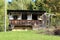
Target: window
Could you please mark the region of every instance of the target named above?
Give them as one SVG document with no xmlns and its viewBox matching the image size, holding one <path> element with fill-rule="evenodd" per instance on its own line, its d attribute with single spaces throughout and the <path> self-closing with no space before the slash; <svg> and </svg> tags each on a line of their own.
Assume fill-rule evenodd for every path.
<svg viewBox="0 0 60 40">
<path fill-rule="evenodd" d="M 27 20 L 27 14 L 22 14 L 22 20 Z"/>
<path fill-rule="evenodd" d="M 13 16 L 11 15 L 9 15 L 9 20 L 13 20 Z"/>
<path fill-rule="evenodd" d="M 18 16 L 17 15 L 13 15 L 14 20 L 17 20 Z"/>
<path fill-rule="evenodd" d="M 32 20 L 32 14 L 28 14 L 27 16 L 27 20 Z"/>
<path fill-rule="evenodd" d="M 23 19 L 22 18 L 22 14 L 19 14 L 18 19 L 19 20 Z"/>
<path fill-rule="evenodd" d="M 32 14 L 32 18 L 33 20 L 37 20 L 37 14 Z"/>
</svg>

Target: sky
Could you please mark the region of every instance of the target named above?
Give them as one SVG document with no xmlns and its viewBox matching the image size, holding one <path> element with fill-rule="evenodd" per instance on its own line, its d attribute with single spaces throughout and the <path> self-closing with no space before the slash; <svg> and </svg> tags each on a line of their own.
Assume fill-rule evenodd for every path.
<svg viewBox="0 0 60 40">
<path fill-rule="evenodd" d="M 12 0 L 8 0 L 8 2 L 12 2 Z M 34 2 L 37 0 L 32 0 Z"/>
<path fill-rule="evenodd" d="M 37 0 L 32 0 L 34 2 Z"/>
<path fill-rule="evenodd" d="M 12 0 L 8 0 L 8 2 L 12 2 Z"/>
</svg>

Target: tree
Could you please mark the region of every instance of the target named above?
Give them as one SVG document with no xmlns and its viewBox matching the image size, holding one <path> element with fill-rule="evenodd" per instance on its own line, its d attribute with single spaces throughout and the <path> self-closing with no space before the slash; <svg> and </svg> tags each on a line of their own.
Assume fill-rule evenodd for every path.
<svg viewBox="0 0 60 40">
<path fill-rule="evenodd" d="M 56 15 L 56 17 L 52 18 L 55 20 L 53 24 L 58 25 L 60 25 L 60 21 L 58 20 L 60 20 L 60 16 L 57 14 L 60 14 L 60 0 L 45 0 L 45 2 L 44 2 L 46 6 L 49 10 L 50 12 L 54 12 L 52 13 Z"/>
<path fill-rule="evenodd" d="M 4 29 L 4 0 L 0 0 L 0 31 L 3 31 Z"/>
<path fill-rule="evenodd" d="M 13 0 L 9 5 L 8 3 L 8 7 L 9 11 L 10 9 L 14 10 L 18 9 L 16 10 L 36 10 L 45 11 L 51 14 L 54 14 L 58 17 L 52 19 L 60 20 L 60 16 L 57 15 L 60 14 L 60 0 L 35 0 L 34 2 L 31 0 Z M 54 21 L 54 23 L 55 23 L 55 22 Z"/>
<path fill-rule="evenodd" d="M 31 0 L 14 0 L 10 3 L 8 3 L 8 9 L 11 10 L 9 9 L 14 10 L 27 10 Z"/>
</svg>

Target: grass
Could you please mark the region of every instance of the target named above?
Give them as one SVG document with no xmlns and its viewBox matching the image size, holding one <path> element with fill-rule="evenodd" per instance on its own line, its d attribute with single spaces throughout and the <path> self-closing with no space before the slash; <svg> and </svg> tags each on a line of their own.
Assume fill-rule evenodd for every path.
<svg viewBox="0 0 60 40">
<path fill-rule="evenodd" d="M 60 36 L 47 35 L 39 34 L 36 33 L 36 31 L 16 31 L 14 32 L 0 32 L 0 40 L 60 40 Z"/>
</svg>

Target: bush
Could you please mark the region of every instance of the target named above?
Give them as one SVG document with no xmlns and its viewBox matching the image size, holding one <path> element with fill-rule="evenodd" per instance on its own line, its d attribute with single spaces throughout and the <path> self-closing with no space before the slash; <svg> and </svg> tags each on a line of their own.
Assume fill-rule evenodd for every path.
<svg viewBox="0 0 60 40">
<path fill-rule="evenodd" d="M 4 26 L 0 26 L 0 32 L 4 31 Z"/>
<path fill-rule="evenodd" d="M 56 29 L 55 31 L 54 29 L 54 35 L 60 35 L 60 29 Z"/>
</svg>

